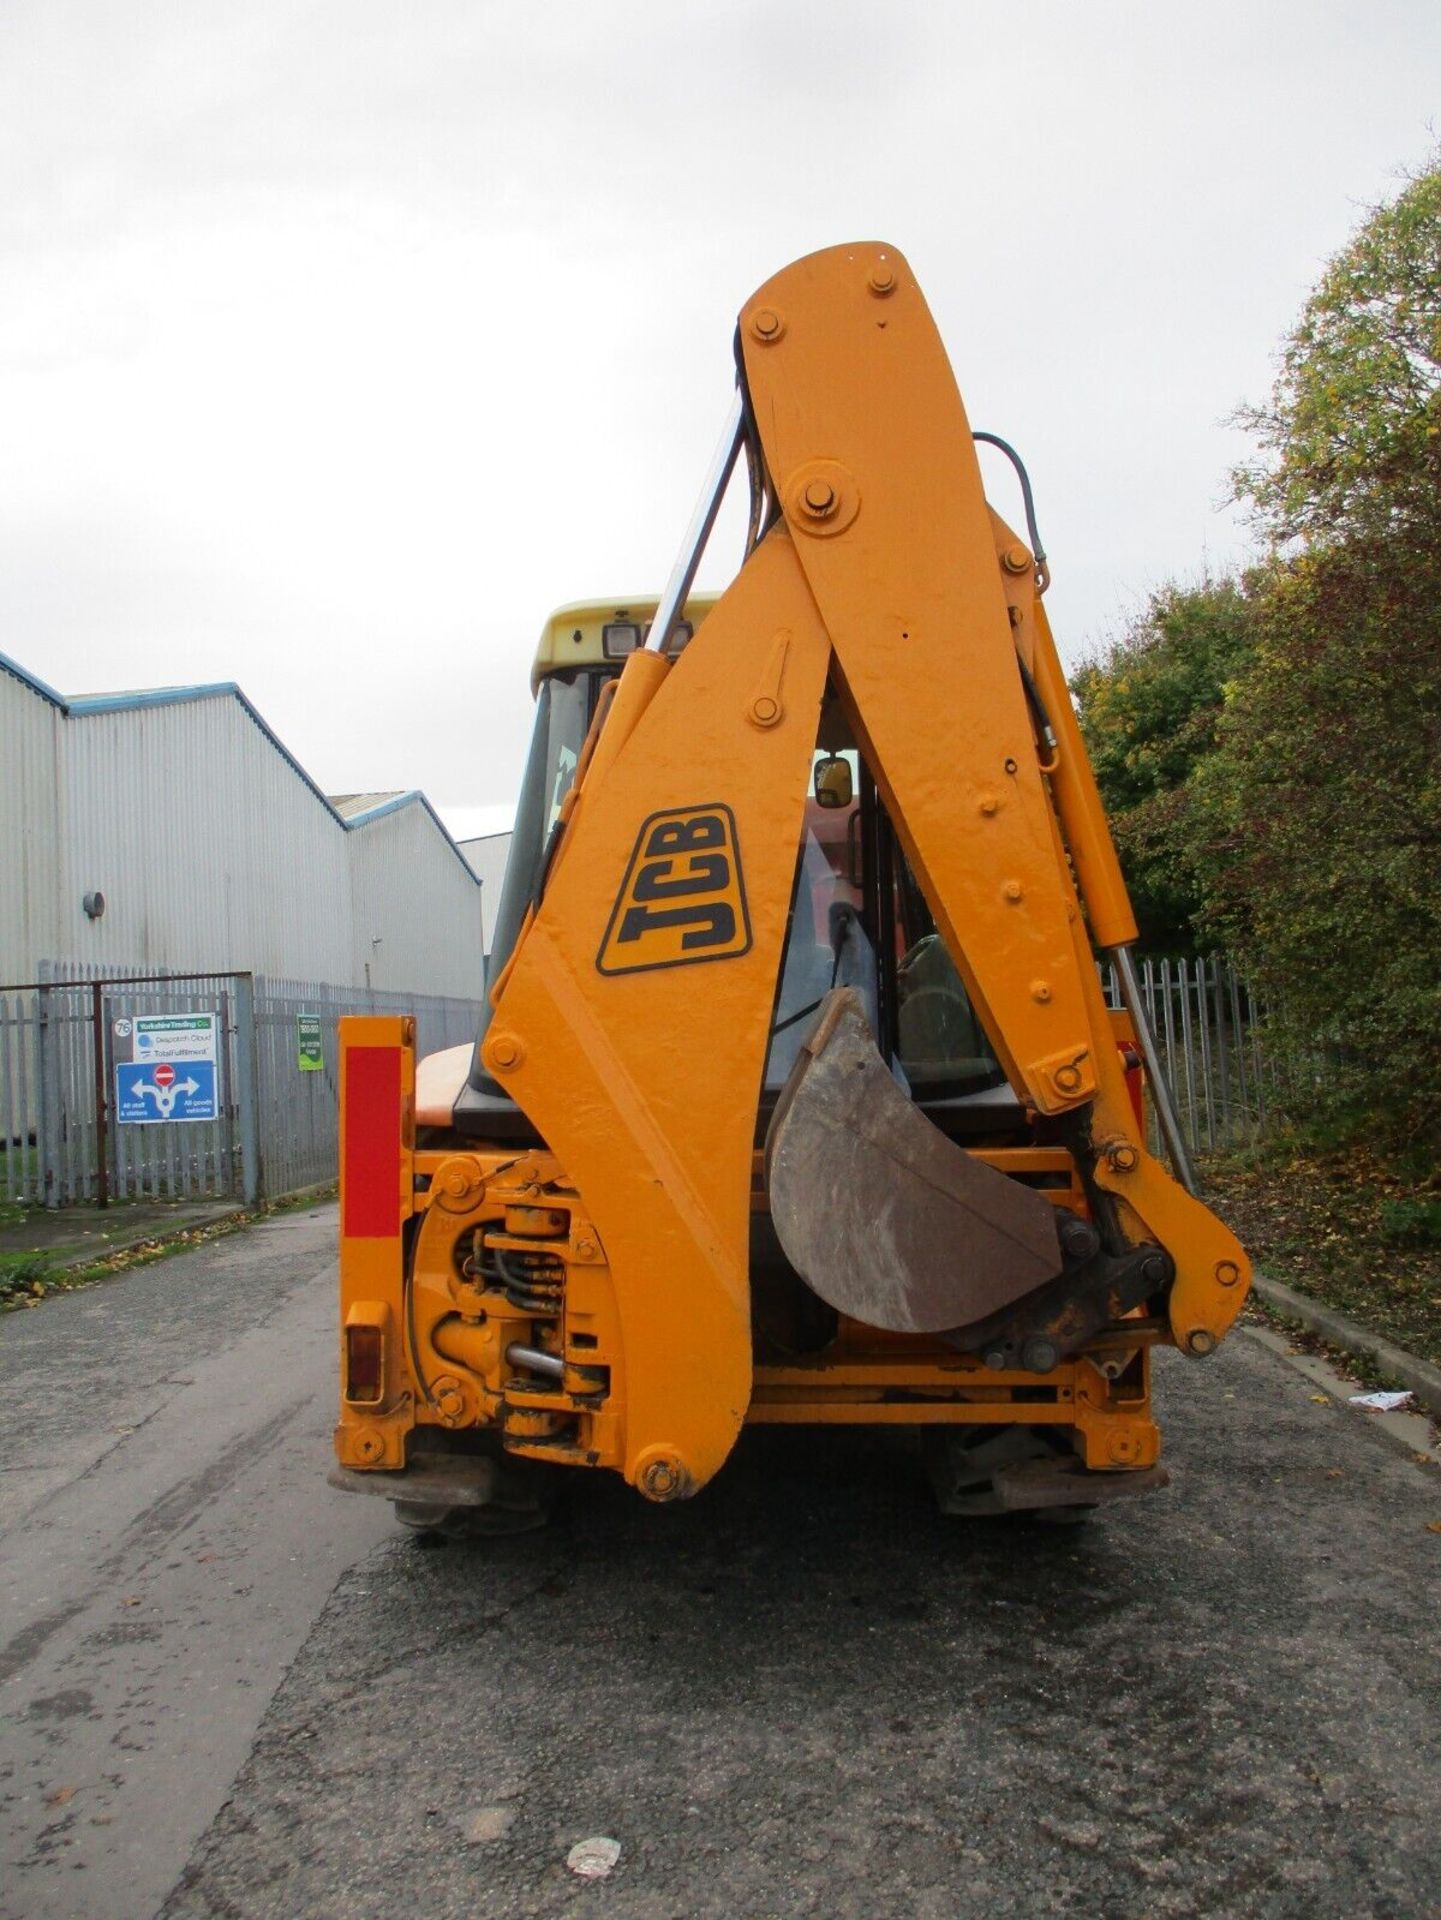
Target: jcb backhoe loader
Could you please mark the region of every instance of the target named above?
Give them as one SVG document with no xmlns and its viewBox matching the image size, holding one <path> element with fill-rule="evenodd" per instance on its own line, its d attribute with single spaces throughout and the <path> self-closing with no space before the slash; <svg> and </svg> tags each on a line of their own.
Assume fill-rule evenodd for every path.
<svg viewBox="0 0 1441 1920">
<path fill-rule="evenodd" d="M 495 936 L 488 1001 L 476 1047 L 416 1064 L 410 1020 L 350 1018 L 341 1032 L 342 1392 L 336 1483 L 389 1493 L 409 1520 L 518 1527 L 540 1516 L 537 1464 L 611 1468 L 655 1502 L 691 1496 L 721 1468 L 745 1424 L 872 1424 L 920 1429 L 944 1505 L 956 1512 L 1095 1505 L 1164 1480 L 1149 1399 L 1152 1346 L 1211 1353 L 1248 1290 L 1246 1256 L 1196 1197 L 1145 1027 L 1128 952 L 1136 930 L 1043 608 L 1046 569 L 1022 468 L 1029 545 L 986 504 L 973 437 L 936 327 L 904 258 L 865 243 L 823 251 L 781 271 L 741 311 L 735 408 L 671 581 L 657 604 L 564 610 L 547 627 L 536 668 L 538 715 Z M 752 488 L 747 554 L 733 585 L 713 603 L 687 598 L 723 492 L 742 453 Z M 1126 1065 L 1138 1048 L 1176 1178 L 1151 1155 Z M 1114 961 L 1127 1010 L 1107 1010 L 1096 957 Z"/>
</svg>

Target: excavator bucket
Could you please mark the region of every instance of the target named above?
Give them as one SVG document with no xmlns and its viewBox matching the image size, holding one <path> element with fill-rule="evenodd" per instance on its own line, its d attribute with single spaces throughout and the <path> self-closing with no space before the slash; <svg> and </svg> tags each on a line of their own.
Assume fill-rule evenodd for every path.
<svg viewBox="0 0 1441 1920">
<path fill-rule="evenodd" d="M 788 1260 L 820 1297 L 849 1318 L 886 1331 L 928 1333 L 962 1328 L 991 1318 L 1058 1275 L 1063 1263 L 1054 1208 L 1048 1200 L 962 1151 L 925 1118 L 891 1074 L 876 1048 L 859 996 L 847 987 L 827 994 L 815 1027 L 797 1056 L 767 1132 L 766 1169 L 772 1220 Z"/>
</svg>

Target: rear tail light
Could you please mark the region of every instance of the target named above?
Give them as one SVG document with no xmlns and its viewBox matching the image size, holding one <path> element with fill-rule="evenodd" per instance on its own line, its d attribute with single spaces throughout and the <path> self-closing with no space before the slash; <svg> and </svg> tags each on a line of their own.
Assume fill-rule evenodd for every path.
<svg viewBox="0 0 1441 1920">
<path fill-rule="evenodd" d="M 350 1324 L 345 1328 L 346 1398 L 353 1402 L 372 1404 L 379 1402 L 383 1394 L 384 1368 L 384 1338 L 380 1325 Z"/>
</svg>

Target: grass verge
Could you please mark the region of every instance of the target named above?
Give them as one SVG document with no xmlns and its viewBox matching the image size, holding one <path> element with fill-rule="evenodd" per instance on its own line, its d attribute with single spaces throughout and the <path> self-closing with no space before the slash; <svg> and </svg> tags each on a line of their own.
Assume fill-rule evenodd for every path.
<svg viewBox="0 0 1441 1920">
<path fill-rule="evenodd" d="M 335 1196 L 335 1187 L 308 1190 L 208 1224 L 181 1228 L 77 1264 L 65 1265 L 42 1253 L 0 1254 L 0 1314 L 33 1307 L 50 1295 L 78 1290 L 117 1274 L 159 1261 L 253 1226 L 258 1222 L 322 1203 Z"/>
<path fill-rule="evenodd" d="M 1255 1263 L 1268 1275 L 1346 1315 L 1412 1353 L 1441 1365 L 1441 1209 L 1434 1183 L 1409 1178 L 1374 1156 L 1350 1152 L 1324 1156 L 1293 1154 L 1264 1159 L 1245 1156 L 1209 1159 L 1202 1169 L 1204 1198 L 1238 1235 Z"/>
</svg>

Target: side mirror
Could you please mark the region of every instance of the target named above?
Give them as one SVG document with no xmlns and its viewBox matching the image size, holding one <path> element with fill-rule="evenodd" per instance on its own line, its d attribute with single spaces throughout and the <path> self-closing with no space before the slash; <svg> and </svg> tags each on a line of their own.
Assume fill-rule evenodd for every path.
<svg viewBox="0 0 1441 1920">
<path fill-rule="evenodd" d="M 853 785 L 850 764 L 842 755 L 830 755 L 816 763 L 814 778 L 815 797 L 819 807 L 830 810 L 847 808 L 853 800 Z"/>
</svg>

